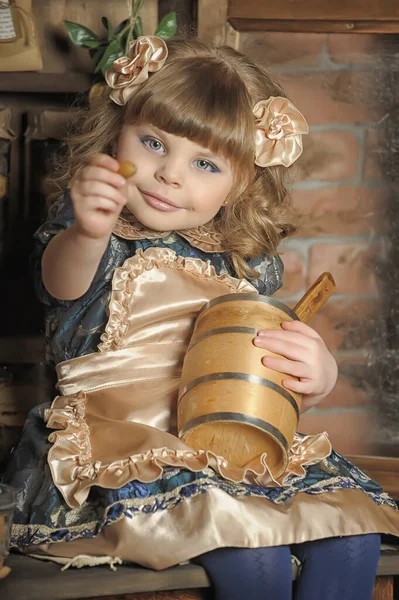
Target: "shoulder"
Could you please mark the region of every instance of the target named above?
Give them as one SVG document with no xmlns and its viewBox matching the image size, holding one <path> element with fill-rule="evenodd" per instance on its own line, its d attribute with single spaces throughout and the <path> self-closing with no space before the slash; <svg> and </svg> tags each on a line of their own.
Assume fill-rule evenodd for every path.
<svg viewBox="0 0 399 600">
<path fill-rule="evenodd" d="M 256 288 L 261 295 L 270 296 L 276 292 L 283 285 L 283 276 L 284 266 L 281 257 L 277 254 L 276 254 L 259 257 L 248 261 L 249 266 L 259 273 L 259 277 L 251 282 Z"/>
</svg>

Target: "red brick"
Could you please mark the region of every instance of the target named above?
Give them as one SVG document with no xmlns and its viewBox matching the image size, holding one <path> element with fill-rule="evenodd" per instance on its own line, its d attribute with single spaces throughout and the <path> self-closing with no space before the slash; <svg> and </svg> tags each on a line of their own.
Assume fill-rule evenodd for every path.
<svg viewBox="0 0 399 600">
<path fill-rule="evenodd" d="M 381 302 L 377 299 L 358 299 L 336 300 L 332 297 L 317 313 L 309 324 L 319 333 L 331 352 L 342 351 L 367 350 L 374 341 L 380 338 L 383 333 L 385 325 L 381 319 Z"/>
<path fill-rule="evenodd" d="M 337 359 L 339 374 L 337 382 L 335 387 L 332 391 L 317 407 L 321 409 L 336 407 L 334 408 L 352 407 L 367 407 L 371 406 L 374 398 L 373 390 L 368 380 L 367 374 L 368 368 L 368 358 L 360 352 L 351 356 L 339 357 Z"/>
<path fill-rule="evenodd" d="M 280 298 L 294 295 L 305 288 L 305 267 L 303 258 L 297 251 L 287 250 L 282 252 L 281 257 L 284 263 L 284 284 L 282 288 L 276 292 L 275 296 Z"/>
<path fill-rule="evenodd" d="M 302 155 L 297 162 L 294 173 L 296 180 L 310 180 L 333 181 L 345 180 L 353 178 L 357 173 L 359 158 L 359 146 L 357 138 L 351 132 L 333 131 L 326 132 L 312 132 L 304 141 L 304 150 Z"/>
<path fill-rule="evenodd" d="M 291 33 L 277 32 L 242 32 L 240 35 L 240 47 L 241 51 L 248 55 L 254 60 L 264 67 L 269 68 L 275 65 L 283 66 L 290 65 L 313 66 L 318 65 L 324 40 L 323 34 L 307 33 L 297 33 L 293 36 Z"/>
<path fill-rule="evenodd" d="M 307 74 L 283 75 L 281 79 L 286 94 L 295 105 L 304 115 L 310 125 L 341 123 L 363 123 L 369 121 L 374 121 L 381 117 L 377 101 L 378 94 L 376 76 L 373 72 L 339 72 L 328 72 Z"/>
<path fill-rule="evenodd" d="M 327 49 L 332 60 L 337 63 L 346 64 L 376 64 L 376 50 L 377 36 L 372 34 L 350 35 L 352 34 L 330 34 L 327 38 Z"/>
<path fill-rule="evenodd" d="M 315 434 L 327 431 L 331 442 L 335 450 L 345 455 L 352 454 L 373 454 L 374 446 L 372 440 L 376 428 L 375 421 L 375 417 L 372 411 L 364 413 L 352 413 L 343 411 L 335 413 L 324 412 L 320 410 L 315 414 L 306 412 L 302 414 L 298 428 L 300 432 L 308 434 Z"/>
<path fill-rule="evenodd" d="M 378 258 L 381 250 L 378 244 L 368 244 L 359 242 L 350 244 L 319 244 L 312 247 L 309 252 L 308 283 L 309 287 L 324 271 L 330 271 L 336 283 L 338 294 L 352 294 L 377 293 L 376 269 Z"/>
<path fill-rule="evenodd" d="M 295 236 L 303 238 L 341 235 L 346 236 L 362 234 L 380 233 L 387 231 L 388 225 L 386 214 L 386 189 L 348 186 L 344 187 L 327 187 L 314 190 L 307 190 L 295 189 L 292 195 L 293 207 L 298 214 L 296 222 L 298 230 Z"/>
<path fill-rule="evenodd" d="M 366 135 L 364 153 L 365 151 L 364 166 L 363 179 L 377 179 L 382 177 L 381 169 L 381 154 L 380 156 L 381 149 L 380 145 L 381 141 L 377 131 L 369 130 Z"/>
</svg>

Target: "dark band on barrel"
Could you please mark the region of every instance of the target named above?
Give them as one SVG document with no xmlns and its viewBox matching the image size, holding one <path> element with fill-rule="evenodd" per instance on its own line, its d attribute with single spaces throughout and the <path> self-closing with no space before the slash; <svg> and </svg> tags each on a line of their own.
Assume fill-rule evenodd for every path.
<svg viewBox="0 0 399 600">
<path fill-rule="evenodd" d="M 282 311 L 294 320 L 300 320 L 297 314 L 291 309 L 283 303 L 273 298 L 252 293 L 237 293 L 233 294 L 227 294 L 213 299 L 207 302 L 198 313 L 197 320 L 208 309 L 218 304 L 222 303 L 246 301 L 259 302 L 270 305 Z"/>
<path fill-rule="evenodd" d="M 299 420 L 299 408 L 293 396 L 283 387 L 269 380 L 252 374 L 236 372 L 220 372 L 202 376 L 191 381 L 182 389 L 179 398 L 179 403 L 184 395 L 195 387 L 201 384 L 213 381 L 230 380 L 236 380 L 245 381 L 266 387 L 276 392 L 289 402 L 294 409 L 297 417 L 297 423 Z"/>
<path fill-rule="evenodd" d="M 197 337 L 193 336 L 193 337 L 187 350 L 187 352 L 192 348 L 198 343 L 207 338 L 215 335 L 233 333 L 242 333 L 249 334 L 252 336 L 256 336 L 258 332 L 261 328 L 258 329 L 254 328 L 239 326 L 232 326 L 230 327 L 226 327 L 213 329 L 205 332 Z"/>
<path fill-rule="evenodd" d="M 270 424 L 256 417 L 241 413 L 225 412 L 219 412 L 200 416 L 189 421 L 179 432 L 179 437 L 182 438 L 188 431 L 201 425 L 216 422 L 237 422 L 250 425 L 260 429 L 272 435 L 284 449 L 288 453 L 289 449 L 289 445 L 287 440 L 281 433 L 280 431 Z"/>
</svg>

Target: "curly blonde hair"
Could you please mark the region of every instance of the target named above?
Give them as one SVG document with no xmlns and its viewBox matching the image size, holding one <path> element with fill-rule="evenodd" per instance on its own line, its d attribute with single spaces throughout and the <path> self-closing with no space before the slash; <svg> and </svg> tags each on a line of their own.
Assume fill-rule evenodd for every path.
<svg viewBox="0 0 399 600">
<path fill-rule="evenodd" d="M 223 235 L 225 249 L 237 274 L 241 277 L 253 278 L 260 275 L 249 267 L 248 260 L 267 254 L 275 254 L 280 240 L 294 231 L 288 197 L 289 171 L 283 166 L 261 168 L 254 164 L 255 141 L 255 120 L 252 110 L 256 102 L 275 96 L 286 96 L 280 86 L 270 74 L 241 53 L 228 46 L 213 48 L 195 39 L 177 39 L 168 43 L 169 56 L 164 67 L 149 77 L 138 89 L 126 106 L 118 106 L 106 97 L 95 103 L 76 121 L 74 129 L 80 131 L 66 136 L 67 156 L 53 180 L 58 187 L 57 195 L 65 190 L 74 173 L 97 152 L 111 153 L 115 149 L 123 123 L 147 123 L 169 133 L 187 138 L 224 156 L 232 165 L 235 182 L 226 202 L 214 219 L 215 228 Z"/>
</svg>

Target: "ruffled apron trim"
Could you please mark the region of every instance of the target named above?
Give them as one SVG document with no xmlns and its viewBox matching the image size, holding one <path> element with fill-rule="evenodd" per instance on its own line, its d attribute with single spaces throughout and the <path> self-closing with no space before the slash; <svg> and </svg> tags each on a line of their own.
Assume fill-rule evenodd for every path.
<svg viewBox="0 0 399 600">
<path fill-rule="evenodd" d="M 238 279 L 226 274 L 218 275 L 210 262 L 205 262 L 198 258 L 184 257 L 178 255 L 172 250 L 168 248 L 150 248 L 144 251 L 139 249 L 133 257 L 126 260 L 123 265 L 115 270 L 112 285 L 112 293 L 109 306 L 109 319 L 104 332 L 101 337 L 102 342 L 98 346 L 99 352 L 105 352 L 109 350 L 116 350 L 125 344 L 124 338 L 129 325 L 129 312 L 132 301 L 132 291 L 136 281 L 142 274 L 146 272 L 165 268 L 172 271 L 183 271 L 189 275 L 204 281 L 210 281 L 220 284 L 220 294 L 237 293 L 257 293 L 257 289 L 244 279 Z"/>
<path fill-rule="evenodd" d="M 82 392 L 74 396 L 56 398 L 44 417 L 48 427 L 57 430 L 50 434 L 49 439 L 53 444 L 49 451 L 48 460 L 54 482 L 70 507 L 78 507 L 87 499 L 90 489 L 94 485 L 109 489 L 117 489 L 131 481 L 136 480 L 146 483 L 154 482 L 161 477 L 165 467 L 176 467 L 198 472 L 210 467 L 223 478 L 238 483 L 256 484 L 263 486 L 286 486 L 290 476 L 306 476 L 305 466 L 316 464 L 329 456 L 332 449 L 326 432 L 316 435 L 301 436 L 296 434 L 290 453 L 286 470 L 279 479 L 274 479 L 267 466 L 267 455 L 263 454 L 243 468 L 232 467 L 224 457 L 205 450 L 195 451 L 170 434 L 163 434 L 172 439 L 174 446 L 179 445 L 178 450 L 166 447 L 152 448 L 143 453 L 135 453 L 121 460 L 105 463 L 94 459 L 91 452 L 90 429 L 85 419 L 86 394 Z"/>
</svg>

